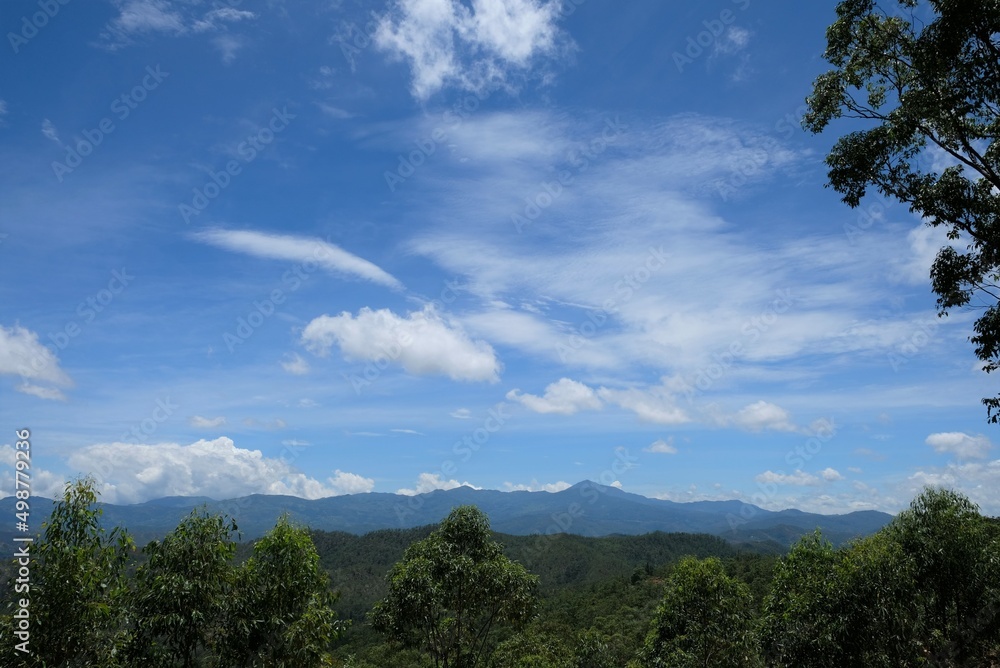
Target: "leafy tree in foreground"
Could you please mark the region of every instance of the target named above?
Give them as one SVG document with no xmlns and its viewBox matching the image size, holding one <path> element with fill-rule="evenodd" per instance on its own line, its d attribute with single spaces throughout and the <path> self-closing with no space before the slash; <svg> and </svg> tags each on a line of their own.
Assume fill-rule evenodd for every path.
<svg viewBox="0 0 1000 668">
<path fill-rule="evenodd" d="M 232 598 L 235 571 L 231 561 L 236 549 L 231 536 L 237 529 L 235 522 L 222 516 L 195 510 L 161 541 L 153 541 L 143 549 L 150 559 L 137 570 L 133 606 L 135 628 L 132 662 L 136 665 L 149 660 L 155 665 L 192 667 L 198 665 L 200 658 L 215 651 L 228 602 Z"/>
<path fill-rule="evenodd" d="M 255 544 L 253 556 L 238 569 L 233 599 L 227 617 L 221 664 L 235 666 L 300 667 L 332 665 L 327 649 L 345 625 L 338 621 L 332 606 L 338 597 L 329 587 L 329 577 L 320 565 L 318 553 L 307 529 L 293 526 L 284 515 L 272 530 Z"/>
<path fill-rule="evenodd" d="M 423 648 L 440 668 L 471 668 L 486 663 L 496 640 L 494 631 L 500 626 L 519 628 L 529 621 L 536 607 L 538 578 L 529 574 L 524 567 L 503 555 L 502 546 L 493 540 L 487 516 L 473 506 L 463 506 L 455 509 L 428 538 L 413 544 L 388 575 L 389 595 L 375 606 L 370 616 L 372 626 L 392 639 Z"/>
<path fill-rule="evenodd" d="M 73 666 L 122 666 L 121 653 L 126 637 L 123 629 L 126 592 L 125 566 L 134 546 L 128 534 L 118 527 L 107 533 L 100 525 L 101 509 L 97 507 L 96 482 L 90 477 L 66 483 L 62 499 L 55 504 L 52 514 L 43 526 L 43 536 L 33 549 L 38 559 L 31 564 L 31 591 L 25 596 L 31 600 L 31 631 L 30 648 L 33 654 L 24 665 Z M 13 649 L 3 646 L 5 657 L 20 656 Z M 9 639 L 9 616 L 4 619 L 5 639 Z"/>
<path fill-rule="evenodd" d="M 644 647 L 640 653 L 639 665 L 650 668 L 668 667 L 742 668 L 761 665 L 753 623 L 753 603 L 749 588 L 744 584 L 729 577 L 718 558 L 697 559 L 688 556 L 679 562 L 667 580 L 664 597 L 656 612 Z"/>
<path fill-rule="evenodd" d="M 999 656 L 1000 640 L 1000 545 L 996 523 L 982 516 L 969 500 L 951 491 L 926 489 L 882 531 L 836 551 L 816 533 L 803 538 L 779 564 L 766 604 L 761 636 L 770 666 L 783 667 L 815 667 L 866 666 L 890 668 L 914 665 L 945 666 L 986 666 Z"/>
<path fill-rule="evenodd" d="M 977 506 L 965 497 L 952 491 L 940 489 L 927 489 L 912 501 L 910 507 L 898 515 L 884 532 L 908 558 L 914 591 L 907 607 L 918 612 L 914 621 L 923 647 L 941 665 L 966 665 L 1000 646 L 1000 531 L 995 523 L 982 516 Z"/>
<path fill-rule="evenodd" d="M 843 0 L 837 7 L 838 20 L 828 28 L 825 57 L 835 68 L 816 79 L 803 125 L 816 134 L 823 131 L 832 120 L 841 117 L 859 119 L 874 127 L 842 135 L 828 155 L 829 183 L 851 207 L 858 207 L 869 186 L 904 203 L 933 226 L 944 227 L 953 244 L 940 249 L 930 274 L 942 316 L 955 307 L 978 306 L 985 309 L 976 321 L 971 339 L 987 373 L 1000 368 L 1000 141 L 1000 0 L 888 0 L 881 5 L 874 0 Z M 1000 422 L 1000 398 L 984 398 L 990 422 Z M 940 170 L 925 159 L 936 156 L 953 165 Z M 929 13 L 933 18 L 923 23 L 914 14 Z"/>
</svg>

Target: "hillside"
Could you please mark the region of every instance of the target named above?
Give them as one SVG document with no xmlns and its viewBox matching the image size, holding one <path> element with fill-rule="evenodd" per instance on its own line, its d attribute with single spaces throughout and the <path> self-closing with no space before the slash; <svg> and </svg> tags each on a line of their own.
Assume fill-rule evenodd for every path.
<svg viewBox="0 0 1000 668">
<path fill-rule="evenodd" d="M 888 514 L 865 510 L 842 515 L 821 515 L 794 510 L 770 511 L 737 501 L 681 503 L 645 497 L 586 480 L 560 492 L 505 492 L 462 487 L 411 496 L 382 493 L 355 494 L 311 500 L 288 496 L 256 495 L 221 501 L 204 498 L 169 497 L 131 505 L 103 504 L 105 524 L 127 526 L 140 544 L 168 533 L 191 509 L 205 505 L 210 511 L 230 514 L 238 521 L 242 540 L 251 540 L 264 534 L 281 514 L 288 513 L 294 521 L 319 531 L 342 532 L 358 535 L 387 529 L 405 530 L 437 523 L 458 505 L 474 504 L 488 515 L 494 530 L 504 534 L 521 535 L 566 533 L 580 536 L 639 535 L 655 532 L 712 534 L 736 543 L 776 542 L 787 547 L 800 536 L 819 527 L 835 544 L 877 531 L 892 518 Z M 38 530 L 49 501 L 36 498 L 33 503 L 33 527 Z M 0 499 L 0 511 L 12 515 L 14 498 Z M 0 534 L 0 540 L 9 541 L 10 534 Z"/>
</svg>

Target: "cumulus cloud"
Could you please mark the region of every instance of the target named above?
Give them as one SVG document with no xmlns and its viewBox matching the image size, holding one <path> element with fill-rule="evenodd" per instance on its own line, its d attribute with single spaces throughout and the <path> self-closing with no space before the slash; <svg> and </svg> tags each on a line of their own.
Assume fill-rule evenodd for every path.
<svg viewBox="0 0 1000 668">
<path fill-rule="evenodd" d="M 445 321 L 436 311 L 429 307 L 402 317 L 387 309 L 374 311 L 366 307 L 358 312 L 357 316 L 344 312 L 337 316 L 323 315 L 310 322 L 302 333 L 302 342 L 311 353 L 325 357 L 333 345 L 338 345 L 345 359 L 366 361 L 387 360 L 416 375 L 444 375 L 454 380 L 498 382 L 501 366 L 492 347 L 484 341 L 471 339 L 459 325 Z"/>
<path fill-rule="evenodd" d="M 467 482 L 460 482 L 455 479 L 443 479 L 439 473 L 421 473 L 414 488 L 404 488 L 398 489 L 396 493 L 402 495 L 412 496 L 429 492 L 436 490 L 449 490 L 464 486 L 470 487 L 474 489 L 482 489 Z"/>
<path fill-rule="evenodd" d="M 191 417 L 189 421 L 191 426 L 197 428 L 204 428 L 208 429 L 220 427 L 226 424 L 226 417 L 220 416 L 213 418 L 208 418 L 198 415 L 196 415 Z"/>
<path fill-rule="evenodd" d="M 925 442 L 933 448 L 936 452 L 953 454 L 957 460 L 983 459 L 987 458 L 993 446 L 989 438 L 983 435 L 971 436 L 962 432 L 945 432 L 931 434 L 927 437 Z"/>
<path fill-rule="evenodd" d="M 452 417 L 458 419 L 471 419 L 472 415 L 470 410 L 466 408 L 459 408 L 449 414 Z"/>
<path fill-rule="evenodd" d="M 503 482 L 505 491 L 526 491 L 535 492 L 542 491 L 554 493 L 570 488 L 571 484 L 564 481 L 560 481 L 553 483 L 541 484 L 534 478 L 529 484 L 516 484 L 509 482 Z"/>
<path fill-rule="evenodd" d="M 646 452 L 664 454 L 675 454 L 679 451 L 677 449 L 673 444 L 673 437 L 667 440 L 659 439 L 643 450 Z"/>
<path fill-rule="evenodd" d="M 331 488 L 335 491 L 335 495 L 340 495 L 364 493 L 370 493 L 374 488 L 374 479 L 336 469 L 333 476 L 327 480 Z"/>
<path fill-rule="evenodd" d="M 911 498 L 915 496 L 926 486 L 937 486 L 949 488 L 966 495 L 971 500 L 979 505 L 984 513 L 994 516 L 1000 514 L 1000 459 L 984 462 L 951 463 L 944 467 L 930 467 L 916 471 L 907 480 L 904 489 L 905 494 Z"/>
<path fill-rule="evenodd" d="M 830 482 L 842 480 L 844 479 L 844 476 L 834 469 L 829 467 L 820 472 L 820 476 L 826 481 Z"/>
<path fill-rule="evenodd" d="M 71 387 L 73 383 L 69 376 L 60 368 L 59 361 L 52 348 L 41 344 L 36 333 L 17 324 L 8 329 L 0 324 L 0 375 L 19 375 L 23 382 L 15 387 L 17 391 L 44 399 L 64 400 L 65 396 L 57 387 Z"/>
<path fill-rule="evenodd" d="M 563 415 L 571 415 L 583 410 L 597 410 L 602 407 L 602 403 L 593 389 L 582 383 L 566 378 L 561 379 L 546 386 L 543 397 L 530 394 L 519 394 L 519 389 L 514 389 L 508 392 L 506 396 L 508 400 L 519 402 L 530 410 L 539 413 L 553 413 Z"/>
<path fill-rule="evenodd" d="M 207 496 L 218 499 L 234 498 L 252 494 L 281 494 L 313 499 L 360 491 L 370 491 L 374 486 L 373 480 L 336 470 L 333 476 L 321 481 L 299 472 L 286 461 L 262 456 L 261 451 L 238 448 L 230 438 L 222 437 L 212 440 L 200 440 L 191 444 L 162 443 L 154 445 L 121 443 L 94 444 L 78 450 L 68 458 L 69 466 L 81 473 L 93 473 L 101 484 L 102 500 L 111 503 L 135 503 L 166 496 Z"/>
<path fill-rule="evenodd" d="M 65 481 L 62 477 L 48 470 L 40 468 L 33 462 L 31 470 L 31 494 L 36 497 L 55 498 L 61 497 L 64 489 Z M 15 480 L 16 448 L 9 444 L 1 444 L 0 452 L 0 498 L 14 495 L 17 488 Z"/>
<path fill-rule="evenodd" d="M 395 289 L 402 289 L 402 284 L 395 278 L 374 264 L 321 239 L 286 235 L 271 234 L 244 230 L 229 230 L 213 229 L 191 235 L 198 241 L 228 250 L 261 258 L 285 260 L 302 264 L 304 269 L 311 264 L 319 266 L 333 274 L 358 278 Z"/>
<path fill-rule="evenodd" d="M 416 99 L 425 100 L 446 85 L 477 92 L 491 85 L 505 85 L 510 74 L 527 70 L 537 56 L 554 52 L 559 34 L 556 24 L 560 7 L 560 0 L 472 0 L 470 8 L 458 0 L 394 0 L 389 11 L 379 22 L 374 38 L 375 44 L 392 57 L 409 63 L 412 75 L 411 90 Z"/>
<path fill-rule="evenodd" d="M 784 409 L 774 404 L 761 400 L 747 406 L 742 409 L 729 420 L 732 424 L 749 431 L 756 432 L 768 430 L 777 431 L 793 432 L 798 429 L 791 421 L 789 413 Z"/>
</svg>

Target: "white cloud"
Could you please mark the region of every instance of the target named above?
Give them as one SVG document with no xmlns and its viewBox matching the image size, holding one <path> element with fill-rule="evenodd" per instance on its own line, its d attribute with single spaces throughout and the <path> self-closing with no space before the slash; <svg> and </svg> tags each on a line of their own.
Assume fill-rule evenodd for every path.
<svg viewBox="0 0 1000 668">
<path fill-rule="evenodd" d="M 222 7 L 208 12 L 200 19 L 194 21 L 191 27 L 191 31 L 198 32 L 215 31 L 227 23 L 233 23 L 256 18 L 254 12 L 232 8 Z"/>
<path fill-rule="evenodd" d="M 820 472 L 820 476 L 826 481 L 830 482 L 842 480 L 844 479 L 844 476 L 834 469 L 829 467 Z"/>
<path fill-rule="evenodd" d="M 61 142 L 54 124 L 47 118 L 43 120 L 41 127 L 41 131 L 44 137 L 58 144 Z"/>
<path fill-rule="evenodd" d="M 321 239 L 238 230 L 226 230 L 216 229 L 197 233 L 193 235 L 196 240 L 228 250 L 262 258 L 286 260 L 304 265 L 315 264 L 335 274 L 356 277 L 395 289 L 403 288 L 398 280 L 374 264 Z"/>
<path fill-rule="evenodd" d="M 422 435 L 420 436 L 426 435 L 421 432 L 412 429 L 398 428 L 390 429 L 390 433 L 391 432 L 412 435 Z"/>
<path fill-rule="evenodd" d="M 563 415 L 571 415 L 583 410 L 597 410 L 602 407 L 602 403 L 593 389 L 582 383 L 567 378 L 563 378 L 546 386 L 543 397 L 530 394 L 518 394 L 519 390 L 514 389 L 505 394 L 508 400 L 519 402 L 530 410 L 541 414 L 552 413 Z"/>
<path fill-rule="evenodd" d="M 652 423 L 673 425 L 689 422 L 690 419 L 683 409 L 677 406 L 674 396 L 663 386 L 654 386 L 644 389 L 633 388 L 627 389 L 610 389 L 602 386 L 597 392 L 598 396 L 603 400 L 635 413 L 641 420 Z"/>
<path fill-rule="evenodd" d="M 94 444 L 78 450 L 69 457 L 68 464 L 82 473 L 101 474 L 102 500 L 111 503 L 135 503 L 166 496 L 208 496 L 219 500 L 254 494 L 285 494 L 311 499 L 373 489 L 373 481 L 337 470 L 332 478 L 320 481 L 295 470 L 287 461 L 264 457 L 260 451 L 238 448 L 230 438 L 221 437 L 213 440 L 200 440 L 189 445 L 162 443 L 154 445 L 120 443 Z"/>
<path fill-rule="evenodd" d="M 482 489 L 467 482 L 460 482 L 455 479 L 446 480 L 442 478 L 440 473 L 421 473 L 414 488 L 402 488 L 397 490 L 396 494 L 411 496 L 425 493 L 437 490 L 448 490 L 457 488 L 463 486 L 467 486 L 476 489 Z"/>
<path fill-rule="evenodd" d="M 287 372 L 294 375 L 305 375 L 310 371 L 310 367 L 307 361 L 300 355 L 296 353 L 291 353 L 286 359 L 282 361 L 282 368 Z"/>
<path fill-rule="evenodd" d="M 21 393 L 47 400 L 67 401 L 67 398 L 63 392 L 57 388 L 40 386 L 30 383 L 23 383 L 15 386 L 15 390 Z"/>
<path fill-rule="evenodd" d="M 401 317 L 387 309 L 375 311 L 365 307 L 355 316 L 346 312 L 336 316 L 323 315 L 312 320 L 303 331 L 302 340 L 307 349 L 316 355 L 325 356 L 333 345 L 338 345 L 345 359 L 366 361 L 389 360 L 415 375 L 445 375 L 454 380 L 498 382 L 501 366 L 492 347 L 484 341 L 471 339 L 457 324 L 447 322 L 430 307 Z"/>
<path fill-rule="evenodd" d="M 223 31 L 231 24 L 256 18 L 253 12 L 226 7 L 222 7 L 210 10 L 199 17 L 194 14 L 194 6 L 199 3 L 172 4 L 166 0 L 114 0 L 119 10 L 119 15 L 106 25 L 100 35 L 106 48 L 114 50 L 131 44 L 137 36 L 152 34 L 165 34 L 174 36 Z"/>
<path fill-rule="evenodd" d="M 471 419 L 472 415 L 470 410 L 466 408 L 459 408 L 449 414 L 452 417 L 458 419 Z"/>
<path fill-rule="evenodd" d="M 659 439 L 643 450 L 646 452 L 665 454 L 677 454 L 678 450 L 673 443 L 674 439 L 672 437 L 667 440 Z"/>
<path fill-rule="evenodd" d="M 192 427 L 199 428 L 213 429 L 222 426 L 226 424 L 226 417 L 220 416 L 213 418 L 208 418 L 198 415 L 196 415 L 191 417 L 189 422 Z"/>
<path fill-rule="evenodd" d="M 788 411 L 772 403 L 760 400 L 743 408 L 728 421 L 742 428 L 754 432 L 767 430 L 793 432 L 798 429 L 791 421 Z"/>
<path fill-rule="evenodd" d="M 800 470 L 797 470 L 791 474 L 777 473 L 769 470 L 756 476 L 755 479 L 758 483 L 769 484 L 801 486 L 812 486 L 820 484 L 820 478 L 816 476 Z"/>
<path fill-rule="evenodd" d="M 30 472 L 31 492 L 32 496 L 48 498 L 52 499 L 61 497 L 64 490 L 65 480 L 60 476 L 40 467 L 33 462 Z M 9 444 L 0 444 L 0 494 L 0 498 L 14 495 L 18 488 L 15 482 L 16 448 Z M 23 481 L 20 489 L 23 489 Z"/>
<path fill-rule="evenodd" d="M 931 434 L 927 437 L 925 442 L 932 447 L 939 453 L 952 453 L 958 461 L 973 459 L 986 459 L 993 446 L 989 438 L 981 434 L 973 436 L 960 432 L 944 432 Z"/>
<path fill-rule="evenodd" d="M 121 13 L 108 25 L 108 30 L 121 38 L 126 38 L 130 35 L 151 32 L 162 32 L 180 34 L 185 30 L 183 17 L 173 9 L 169 3 L 164 0 L 118 0 L 117 4 Z"/>
<path fill-rule="evenodd" d="M 479 92 L 491 85 L 505 85 L 512 73 L 527 70 L 536 56 L 553 52 L 559 32 L 556 26 L 560 4 L 558 0 L 472 0 L 470 8 L 458 0 L 394 0 L 389 13 L 382 17 L 374 36 L 375 44 L 395 58 L 408 61 L 412 72 L 411 90 L 416 99 L 425 100 L 446 85 Z"/>
<path fill-rule="evenodd" d="M 960 492 L 979 505 L 984 513 L 994 516 L 1000 514 L 1000 459 L 984 462 L 951 463 L 944 467 L 934 467 L 918 470 L 909 477 L 903 491 L 909 498 L 913 498 L 926 486 L 941 486 Z"/>
<path fill-rule="evenodd" d="M 374 488 L 375 483 L 373 478 L 366 478 L 360 475 L 341 471 L 338 469 L 334 471 L 334 476 L 328 479 L 331 488 L 335 490 L 335 495 L 339 495 L 365 493 L 371 492 Z"/>
<path fill-rule="evenodd" d="M 228 34 L 224 34 L 216 36 L 212 39 L 212 43 L 222 56 L 222 62 L 227 65 L 235 61 L 238 52 L 246 46 L 246 40 L 239 36 Z"/>
<path fill-rule="evenodd" d="M 17 324 L 8 329 L 0 324 L 0 375 L 19 375 L 23 382 L 15 388 L 20 392 L 46 399 L 65 399 L 63 393 L 55 387 L 49 386 L 70 387 L 74 384 L 69 376 L 60 368 L 58 359 L 51 348 L 40 343 L 36 333 Z"/>
<path fill-rule="evenodd" d="M 542 491 L 554 493 L 570 488 L 571 484 L 564 481 L 543 484 L 534 479 L 529 484 L 516 484 L 509 482 L 503 482 L 505 491 L 526 491 L 535 492 Z"/>
<path fill-rule="evenodd" d="M 751 34 L 750 30 L 737 26 L 730 26 L 716 41 L 714 47 L 714 54 L 720 54 L 731 55 L 743 50 L 749 45 Z"/>
</svg>

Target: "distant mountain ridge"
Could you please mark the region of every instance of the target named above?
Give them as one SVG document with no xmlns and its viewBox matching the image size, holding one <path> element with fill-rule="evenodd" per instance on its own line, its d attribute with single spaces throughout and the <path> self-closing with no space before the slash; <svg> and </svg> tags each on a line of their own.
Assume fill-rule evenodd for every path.
<svg viewBox="0 0 1000 668">
<path fill-rule="evenodd" d="M 859 511 L 841 515 L 821 515 L 796 510 L 770 511 L 738 501 L 676 502 L 650 498 L 586 480 L 559 492 L 478 490 L 467 486 L 410 496 L 387 493 L 363 493 L 310 500 L 297 497 L 260 494 L 220 501 L 202 497 L 170 497 L 129 505 L 102 504 L 106 526 L 124 525 L 140 542 L 164 536 L 194 508 L 205 506 L 211 512 L 223 512 L 235 518 L 243 541 L 258 538 L 271 528 L 280 515 L 287 512 L 294 521 L 318 530 L 362 534 L 381 529 L 405 529 L 439 523 L 456 505 L 475 504 L 489 516 L 493 530 L 506 534 L 567 533 L 585 536 L 636 535 L 657 531 L 713 534 L 734 542 L 777 542 L 786 546 L 804 534 L 819 528 L 834 543 L 873 533 L 893 519 L 891 515 L 875 511 Z M 33 499 L 32 530 L 37 531 L 49 510 L 41 498 Z M 0 510 L 13 517 L 14 497 L 0 499 Z"/>
</svg>

